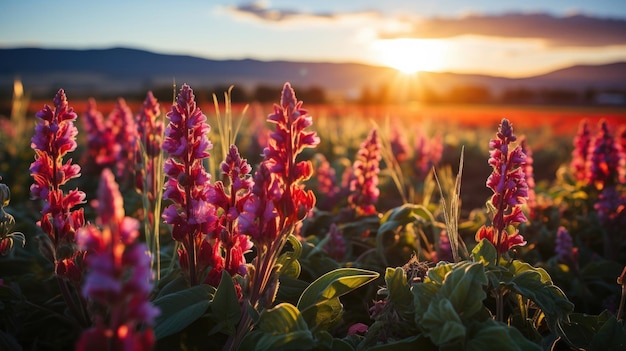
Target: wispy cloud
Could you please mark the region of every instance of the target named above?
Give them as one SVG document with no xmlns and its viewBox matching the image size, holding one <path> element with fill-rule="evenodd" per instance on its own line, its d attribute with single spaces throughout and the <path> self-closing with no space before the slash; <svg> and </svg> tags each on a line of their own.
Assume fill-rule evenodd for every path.
<svg viewBox="0 0 626 351">
<path fill-rule="evenodd" d="M 269 7 L 265 2 L 250 2 L 225 8 L 227 12 L 236 17 L 252 19 L 270 23 L 297 22 L 305 21 L 309 22 L 330 21 L 340 21 L 366 17 L 379 17 L 378 13 L 374 11 L 363 11 L 343 13 L 325 12 L 309 12 L 292 9 L 280 8 L 275 8 Z"/>
<path fill-rule="evenodd" d="M 473 35 L 510 38 L 528 38 L 541 39 L 551 46 L 567 46 L 594 47 L 614 45 L 626 45 L 626 19 L 617 19 L 593 17 L 585 15 L 575 15 L 560 17 L 542 13 L 530 14 L 513 13 L 500 15 L 472 15 L 456 18 L 429 18 L 416 20 L 408 31 L 384 31 L 378 34 L 382 39 L 403 37 L 420 38 L 447 38 L 465 35 Z"/>
</svg>

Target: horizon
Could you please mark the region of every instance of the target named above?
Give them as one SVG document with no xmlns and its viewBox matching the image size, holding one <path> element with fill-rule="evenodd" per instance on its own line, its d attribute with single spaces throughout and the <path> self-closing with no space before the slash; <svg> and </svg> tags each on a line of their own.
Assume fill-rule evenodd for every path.
<svg viewBox="0 0 626 351">
<path fill-rule="evenodd" d="M 626 6 L 607 0 L 593 2 L 560 0 L 546 4 L 538 0 L 492 2 L 487 0 L 470 2 L 455 0 L 440 4 L 414 4 L 408 0 L 391 1 L 383 4 L 373 1 L 341 3 L 324 0 L 309 5 L 289 1 L 218 1 L 208 4 L 195 0 L 188 0 L 173 6 L 165 1 L 123 3 L 114 1 L 103 4 L 68 0 L 53 4 L 40 0 L 27 3 L 10 2 L 0 4 L 0 48 L 27 47 L 57 49 L 101 49 L 121 47 L 168 55 L 184 55 L 214 60 L 243 60 L 342 63 L 353 63 L 394 68 L 409 74 L 421 71 L 487 75 L 511 78 L 521 78 L 539 75 L 576 65 L 597 65 L 626 61 Z"/>
</svg>

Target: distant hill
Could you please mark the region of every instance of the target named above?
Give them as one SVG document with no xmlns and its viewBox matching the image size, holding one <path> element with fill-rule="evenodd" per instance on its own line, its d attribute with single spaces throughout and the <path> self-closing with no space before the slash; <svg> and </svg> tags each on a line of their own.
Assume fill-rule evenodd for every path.
<svg viewBox="0 0 626 351">
<path fill-rule="evenodd" d="M 35 94 L 49 94 L 61 88 L 91 95 L 124 93 L 151 90 L 158 87 L 171 86 L 174 79 L 178 85 L 187 83 L 194 87 L 208 87 L 231 84 L 249 89 L 262 84 L 273 86 L 289 81 L 295 88 L 317 86 L 331 93 L 355 97 L 365 88 L 375 90 L 390 83 L 397 73 L 393 68 L 347 63 L 332 63 L 242 60 L 213 60 L 181 55 L 168 55 L 127 48 L 80 50 L 27 48 L 0 49 L 0 90 L 10 89 L 14 78 L 19 76 L 28 90 Z M 507 89 L 522 87 L 531 89 L 546 88 L 583 90 L 588 89 L 626 89 L 626 62 L 594 66 L 575 66 L 539 76 L 517 79 L 480 75 L 426 72 L 420 74 L 422 85 L 438 93 L 460 86 L 482 86 L 497 94 Z"/>
</svg>

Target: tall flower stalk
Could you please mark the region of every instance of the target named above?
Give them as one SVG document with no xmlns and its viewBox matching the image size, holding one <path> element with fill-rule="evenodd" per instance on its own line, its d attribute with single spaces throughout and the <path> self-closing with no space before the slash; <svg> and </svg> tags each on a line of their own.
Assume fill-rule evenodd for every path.
<svg viewBox="0 0 626 351">
<path fill-rule="evenodd" d="M 381 152 L 381 147 L 377 132 L 377 129 L 372 129 L 367 138 L 362 144 L 357 154 L 355 162 L 353 164 L 353 172 L 352 179 L 350 183 L 350 193 L 348 200 L 350 206 L 356 210 L 357 215 L 372 215 L 377 213 L 375 205 L 378 200 L 380 193 L 378 186 L 378 175 L 380 171 L 379 164 L 382 157 Z"/>
<path fill-rule="evenodd" d="M 204 272 L 198 270 L 198 256 L 200 249 L 206 241 L 206 237 L 212 230 L 216 221 L 215 208 L 209 201 L 210 184 L 211 176 L 204 168 L 203 161 L 209 157 L 209 150 L 213 147 L 207 136 L 210 128 L 206 121 L 206 117 L 196 104 L 193 91 L 188 85 L 184 84 L 177 95 L 176 102 L 166 116 L 169 120 L 166 130 L 162 148 L 168 155 L 164 168 L 167 178 L 163 197 L 173 202 L 162 212 L 165 222 L 172 225 L 172 238 L 182 244 L 182 248 L 179 252 L 181 260 L 187 267 L 187 275 L 191 285 L 197 285 L 201 280 Z"/>
<path fill-rule="evenodd" d="M 148 92 L 146 97 L 136 118 L 136 124 L 138 129 L 139 153 L 141 166 L 136 173 L 136 187 L 142 195 L 144 215 L 144 234 L 152 254 L 151 267 L 156 266 L 156 280 L 160 280 L 160 229 L 161 205 L 164 179 L 163 168 L 163 155 L 162 148 L 164 128 L 160 105 L 152 92 Z"/>
<path fill-rule="evenodd" d="M 275 129 L 270 135 L 269 144 L 264 150 L 264 159 L 254 174 L 254 183 L 250 196 L 245 202 L 238 223 L 240 233 L 249 235 L 257 250 L 257 255 L 253 262 L 254 269 L 248 272 L 248 285 L 244 295 L 252 307 L 256 309 L 268 308 L 273 303 L 278 283 L 279 268 L 276 263 L 283 248 L 299 222 L 303 220 L 315 204 L 315 197 L 311 190 L 305 190 L 303 182 L 312 176 L 313 167 L 310 161 L 298 161 L 297 158 L 305 148 L 315 148 L 320 141 L 315 132 L 305 131 L 312 123 L 312 117 L 301 107 L 303 102 L 297 101 L 295 93 L 290 84 L 286 83 L 283 88 L 279 105 L 274 105 L 274 113 L 268 116 L 268 121 L 274 125 Z M 243 314 L 236 333 L 226 345 L 226 349 L 237 346 L 251 326 L 252 321 L 244 302 Z"/>
<path fill-rule="evenodd" d="M 594 139 L 591 143 L 587 160 L 588 166 L 586 179 L 589 184 L 594 186 L 599 190 L 615 185 L 623 178 L 623 159 L 620 151 L 620 147 L 609 130 L 608 124 L 605 119 L 600 122 L 600 130 Z"/>
<path fill-rule="evenodd" d="M 47 105 L 36 114 L 37 122 L 34 135 L 31 140 L 31 146 L 35 152 L 35 160 L 29 168 L 34 181 L 30 189 L 32 197 L 37 200 L 42 200 L 44 204 L 41 212 L 42 218 L 38 223 L 46 235 L 40 242 L 40 250 L 54 265 L 56 274 L 63 297 L 72 312 L 79 322 L 84 325 L 88 324 L 84 300 L 75 301 L 70 288 L 80 289 L 82 276 L 82 261 L 85 255 L 76 248 L 76 231 L 85 225 L 83 209 L 74 208 L 83 203 L 85 198 L 84 192 L 75 189 L 65 193 L 62 187 L 71 179 L 79 177 L 81 168 L 70 159 L 63 163 L 66 155 L 77 148 L 76 137 L 78 132 L 74 122 L 78 116 L 69 105 L 64 91 L 60 89 L 53 100 L 54 109 Z"/>
<path fill-rule="evenodd" d="M 82 291 L 84 296 L 92 302 L 94 309 L 93 314 L 94 326 L 84 331 L 77 344 L 77 351 L 96 350 L 109 351 L 118 350 L 130 351 L 139 350 L 151 350 L 155 341 L 151 326 L 153 320 L 158 314 L 158 310 L 149 303 L 149 295 L 152 289 L 150 262 L 145 243 L 137 242 L 139 223 L 136 219 L 124 215 L 123 200 L 113 174 L 109 169 L 104 169 L 98 190 L 97 216 L 96 225 L 90 224 L 78 231 L 78 242 L 82 249 L 89 252 L 86 262 L 87 273 Z"/>
<path fill-rule="evenodd" d="M 572 152 L 572 159 L 570 163 L 570 166 L 573 172 L 574 178 L 578 181 L 585 181 L 587 178 L 587 159 L 591 142 L 592 139 L 587 120 L 583 119 L 579 125 L 578 131 L 574 139 L 574 148 Z"/>
</svg>

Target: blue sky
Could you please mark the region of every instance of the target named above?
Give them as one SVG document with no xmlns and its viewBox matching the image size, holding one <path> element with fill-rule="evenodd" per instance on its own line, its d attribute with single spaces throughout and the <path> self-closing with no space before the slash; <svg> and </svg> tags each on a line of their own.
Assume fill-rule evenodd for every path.
<svg viewBox="0 0 626 351">
<path fill-rule="evenodd" d="M 536 74 L 577 63 L 597 64 L 626 60 L 626 2 L 618 0 L 570 1 L 488 1 L 484 0 L 466 1 L 453 0 L 433 1 L 278 1 L 202 1 L 198 0 L 168 1 L 132 1 L 26 0 L 0 2 L 0 47 L 103 48 L 119 46 L 139 48 L 161 53 L 185 54 L 215 59 L 252 58 L 266 60 L 353 62 L 390 66 L 410 70 L 414 69 L 482 73 L 512 76 Z"/>
</svg>

